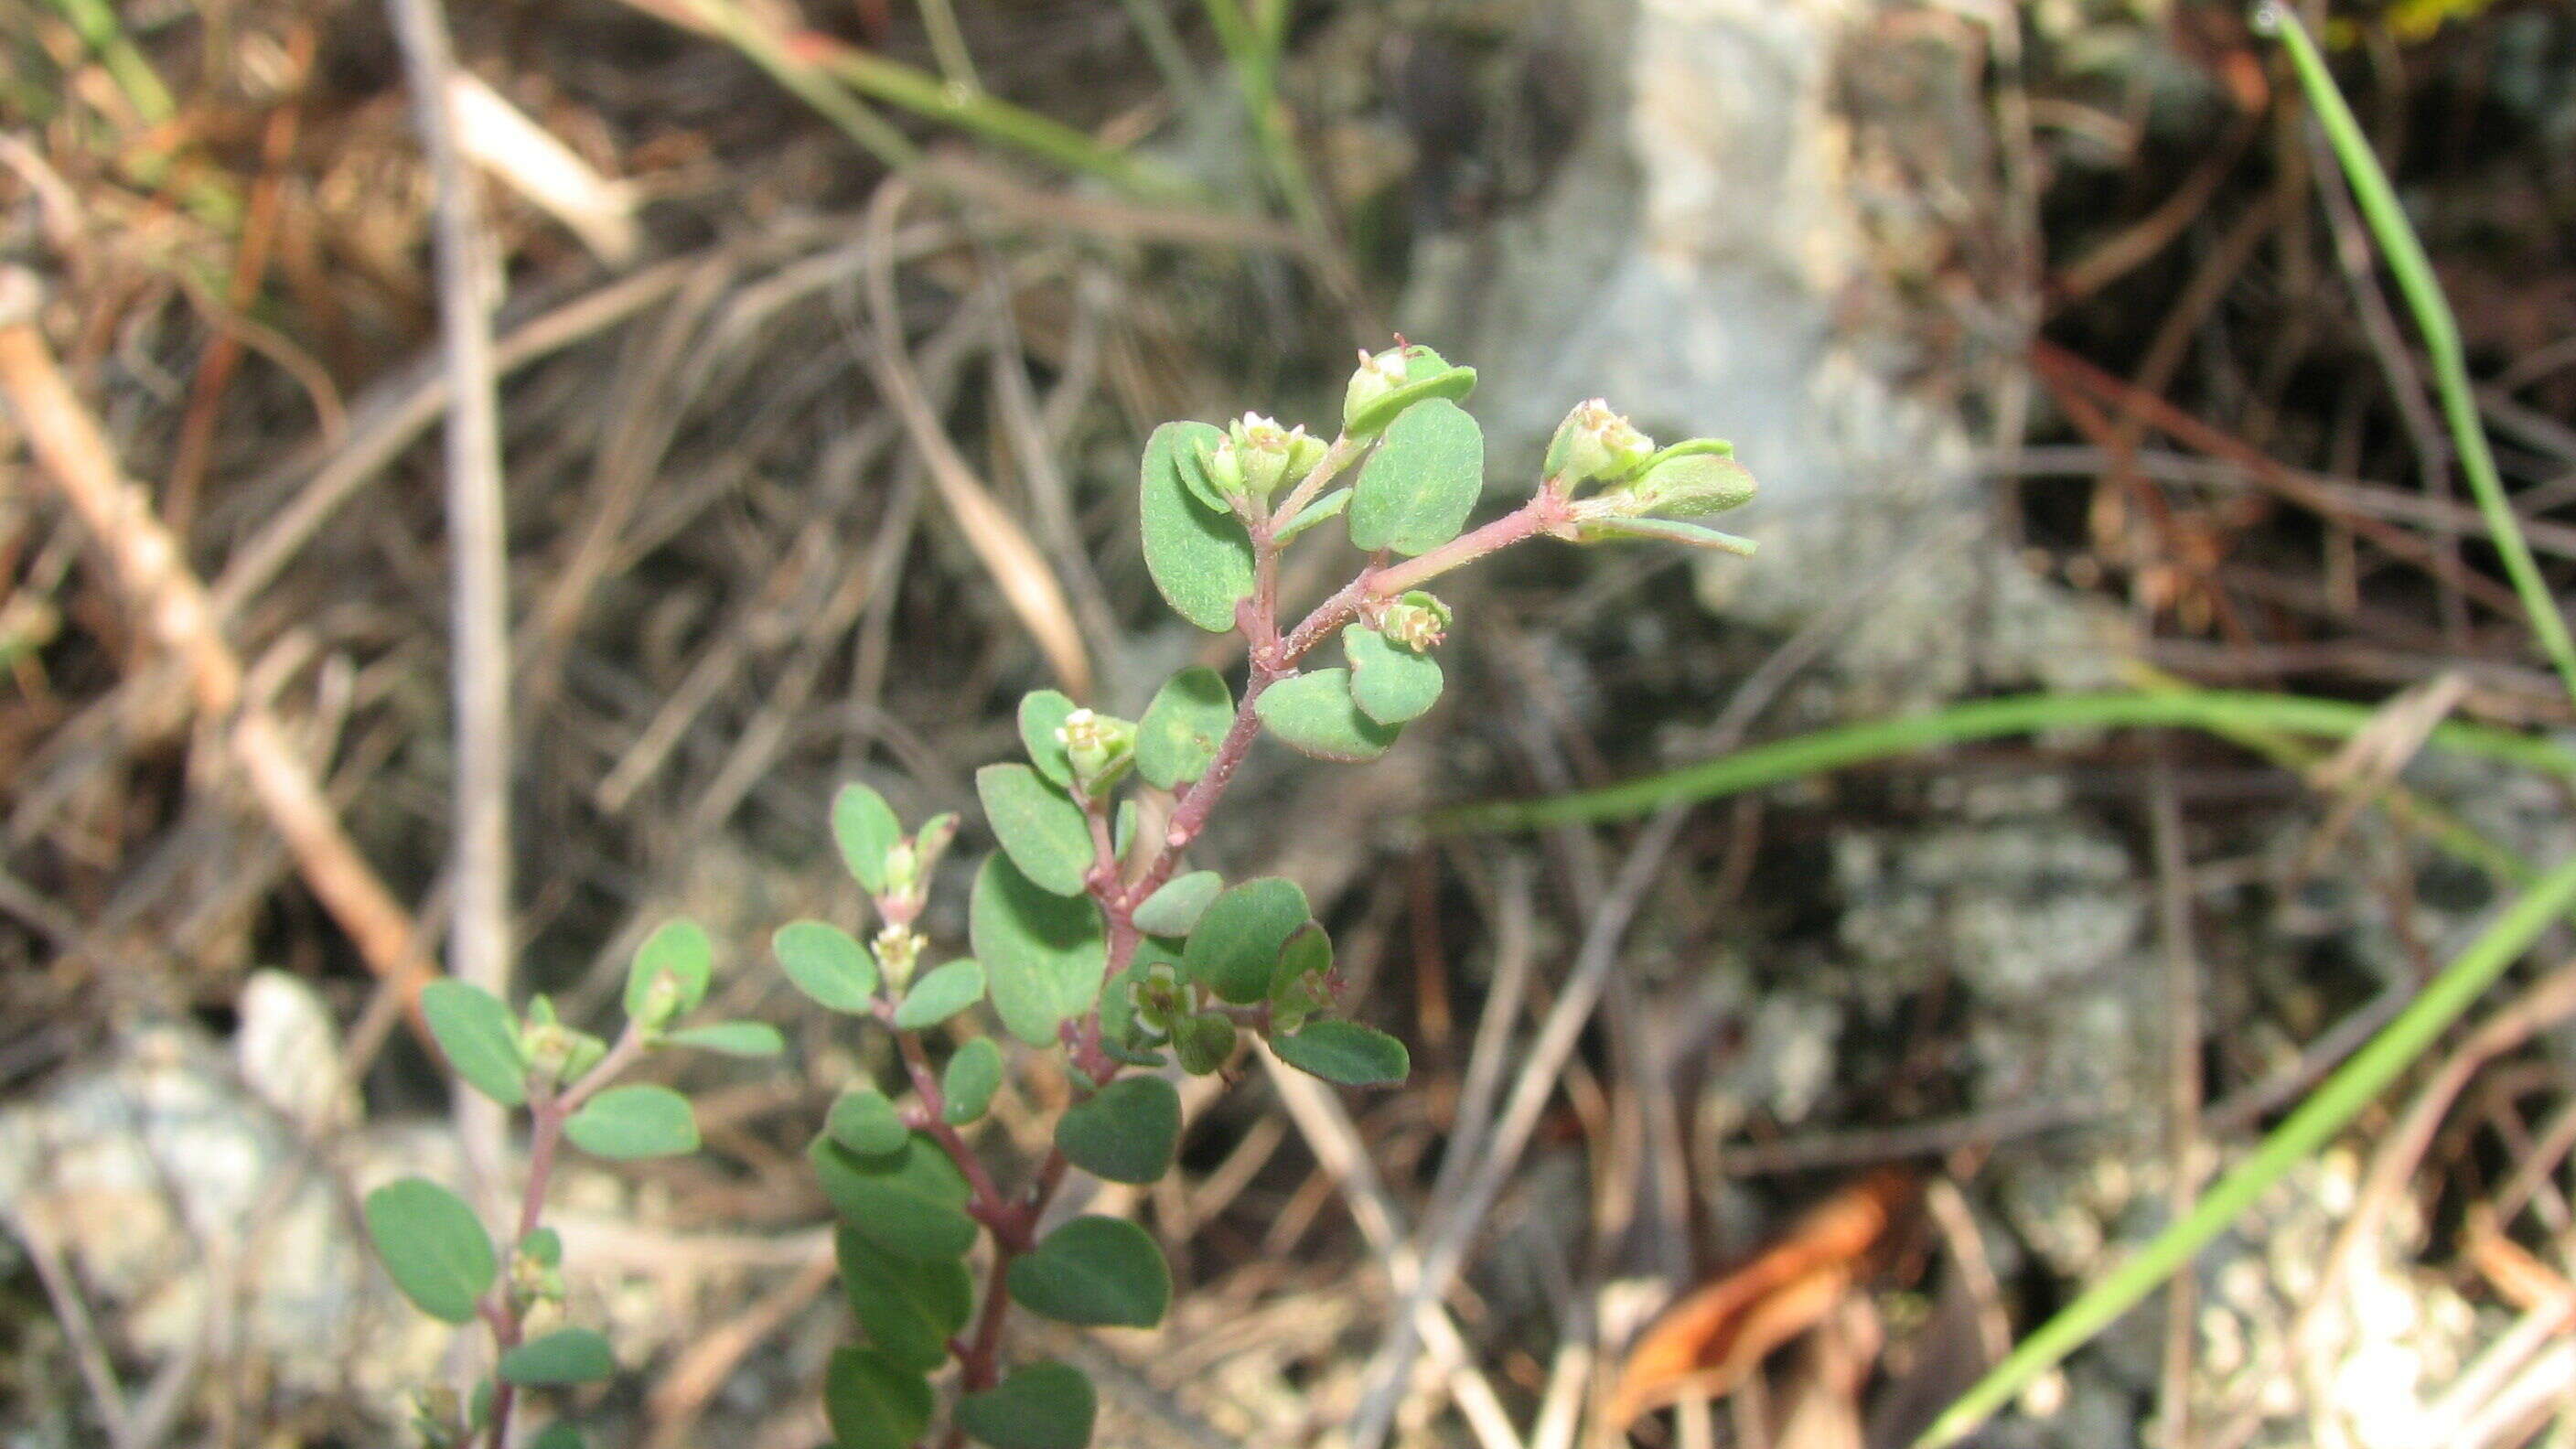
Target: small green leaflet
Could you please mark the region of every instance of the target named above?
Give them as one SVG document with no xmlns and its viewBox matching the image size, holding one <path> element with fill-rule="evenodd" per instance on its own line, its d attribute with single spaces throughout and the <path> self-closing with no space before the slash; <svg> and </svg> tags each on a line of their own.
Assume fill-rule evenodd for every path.
<svg viewBox="0 0 2576 1449">
<path fill-rule="evenodd" d="M 952 1055 L 942 1074 L 943 1119 L 952 1126 L 963 1126 L 982 1118 L 1002 1080 L 1003 1061 L 999 1048 L 990 1037 L 977 1037 L 964 1044 Z"/>
<path fill-rule="evenodd" d="M 1282 948 L 1311 915 L 1307 899 L 1296 883 L 1273 876 L 1245 882 L 1220 893 L 1202 913 L 1190 933 L 1183 954 L 1183 974 L 1231 1003 L 1247 1005 L 1267 999 L 1278 969 Z"/>
<path fill-rule="evenodd" d="M 632 961 L 623 1004 L 629 1019 L 641 1019 L 656 980 L 668 973 L 677 986 L 676 1005 L 665 1021 L 695 1009 L 704 999 L 712 978 L 713 952 L 707 933 L 694 921 L 683 918 L 664 923 L 639 946 Z"/>
<path fill-rule="evenodd" d="M 1028 765 L 996 764 L 978 769 L 975 783 L 989 823 L 1004 851 L 1029 881 L 1059 896 L 1079 896 L 1096 857 L 1089 824 L 1081 808 Z"/>
<path fill-rule="evenodd" d="M 932 1391 L 925 1374 L 900 1368 L 880 1352 L 853 1348 L 835 1349 L 827 1363 L 824 1388 L 826 1414 L 837 1449 L 912 1449 L 928 1425 L 933 1403 Z"/>
<path fill-rule="evenodd" d="M 886 888 L 885 855 L 902 837 L 900 822 L 883 797 L 871 788 L 855 782 L 842 786 L 834 798 L 831 814 L 832 833 L 848 870 L 870 894 L 881 894 Z"/>
<path fill-rule="evenodd" d="M 1222 633 L 1233 629 L 1235 605 L 1255 591 L 1254 562 L 1249 536 L 1238 518 L 1209 509 L 1194 496 L 1180 470 L 1183 451 L 1201 446 L 1214 447 L 1223 436 L 1217 428 L 1198 422 L 1171 422 L 1158 427 L 1149 439 L 1140 471 L 1140 519 L 1142 543 L 1150 576 L 1169 605 L 1187 621 L 1207 631 Z"/>
<path fill-rule="evenodd" d="M 988 856 L 977 875 L 969 906 L 970 941 L 984 969 L 989 995 L 1006 1028 L 1028 1045 L 1043 1047 L 1055 1042 L 1059 1024 L 1085 1014 L 1096 1000 L 1106 965 L 1105 927 L 1098 907 L 1088 897 L 1054 895 L 1028 880 L 1006 855 Z"/>
<path fill-rule="evenodd" d="M 747 1058 L 760 1058 L 780 1055 L 785 1049 L 784 1039 L 778 1029 L 764 1022 L 739 1020 L 713 1023 L 672 1032 L 663 1039 L 670 1044 Z"/>
<path fill-rule="evenodd" d="M 1346 486 L 1327 492 L 1302 509 L 1295 517 L 1275 526 L 1272 531 L 1273 544 L 1283 545 L 1314 526 L 1344 512 L 1352 498 L 1352 490 Z"/>
<path fill-rule="evenodd" d="M 1582 521 L 1578 526 L 1578 538 L 1585 542 L 1619 538 L 1638 538 L 1682 543 L 1690 546 L 1748 557 L 1758 550 L 1753 541 L 1736 535 L 1675 519 L 1659 518 L 1602 518 Z"/>
<path fill-rule="evenodd" d="M 1390 549 L 1409 556 L 1422 554 L 1460 535 L 1483 487 L 1483 438 L 1473 418 L 1453 402 L 1435 398 L 1415 406 L 1396 419 L 1358 477 L 1347 515 L 1352 543 L 1365 550 Z"/>
<path fill-rule="evenodd" d="M 395 1286 L 420 1310 L 451 1325 L 472 1322 L 480 1296 L 490 1287 L 498 1271 L 498 1261 L 488 1234 L 472 1210 L 454 1193 L 425 1178 L 405 1178 L 375 1189 L 364 1201 L 364 1216 L 370 1237 Z"/>
<path fill-rule="evenodd" d="M 1440 664 L 1428 656 L 1394 645 L 1373 629 L 1355 623 L 1343 631 L 1342 640 L 1351 671 L 1350 694 L 1360 711 L 1381 725 L 1401 725 L 1425 713 L 1438 701 L 1445 682 Z"/>
<path fill-rule="evenodd" d="M 1169 1305 L 1172 1284 L 1168 1264 L 1150 1235 L 1130 1221 L 1099 1216 L 1075 1216 L 1047 1235 L 1032 1252 L 1013 1261 L 1006 1277 L 1010 1297 L 1032 1311 L 1063 1322 L 1086 1326 L 1153 1327 L 1160 1323 Z"/>
<path fill-rule="evenodd" d="M 1378 723 L 1362 712 L 1352 698 L 1349 670 L 1335 668 L 1310 671 L 1276 682 L 1257 697 L 1256 712 L 1264 726 L 1282 742 L 1304 754 L 1327 760 L 1356 763 L 1370 761 L 1385 753 L 1398 736 L 1400 727 Z"/>
<path fill-rule="evenodd" d="M 1211 669 L 1193 666 L 1177 673 L 1158 690 L 1139 722 L 1135 754 L 1138 771 L 1149 782 L 1163 789 L 1174 789 L 1205 774 L 1234 720 L 1235 703 L 1223 678 Z"/>
<path fill-rule="evenodd" d="M 1239 1034 L 1231 1019 L 1217 1013 L 1207 1012 L 1184 1017 L 1174 1023 L 1172 1034 L 1175 1057 L 1182 1069 L 1193 1075 L 1203 1076 L 1219 1070 L 1233 1054 Z"/>
<path fill-rule="evenodd" d="M 1033 767 L 1055 786 L 1070 791 L 1074 783 L 1066 747 L 1057 732 L 1077 707 L 1072 699 L 1058 691 L 1050 689 L 1033 691 L 1022 698 L 1017 714 L 1019 735 Z"/>
<path fill-rule="evenodd" d="M 1097 1407 L 1094 1391 L 1083 1373 L 1063 1363 L 1046 1361 L 1017 1370 L 992 1389 L 963 1396 L 955 1406 L 956 1423 L 972 1437 L 993 1449 L 1085 1449 L 1091 1438 Z"/>
<path fill-rule="evenodd" d="M 885 1253 L 912 1260 L 960 1259 L 974 1244 L 978 1228 L 963 1210 L 970 1194 L 966 1182 L 942 1150 L 926 1136 L 914 1132 L 895 1153 L 862 1157 L 821 1136 L 808 1147 L 808 1157 L 824 1192 L 844 1223 Z"/>
<path fill-rule="evenodd" d="M 504 1106 L 518 1106 L 526 1100 L 527 1064 L 518 1046 L 518 1022 L 506 1003 L 479 986 L 454 978 L 442 978 L 422 988 L 418 999 L 422 1014 L 452 1069 L 478 1091 Z"/>
<path fill-rule="evenodd" d="M 1179 876 L 1165 883 L 1134 909 L 1131 919 L 1138 929 L 1148 934 L 1178 939 L 1185 938 L 1209 904 L 1223 887 L 1222 877 L 1216 871 L 1196 871 Z"/>
<path fill-rule="evenodd" d="M 1178 1142 L 1180 1119 L 1179 1095 L 1168 1081 L 1148 1075 L 1115 1079 L 1092 1096 L 1068 1108 L 1057 1120 L 1056 1144 L 1074 1164 L 1106 1180 L 1142 1185 L 1154 1183 L 1169 1170 Z"/>
<path fill-rule="evenodd" d="M 920 1031 L 948 1020 L 981 999 L 985 990 L 985 977 L 981 966 L 973 959 L 960 959 L 941 965 L 917 979 L 893 1014 L 893 1025 L 901 1030 Z"/>
<path fill-rule="evenodd" d="M 926 1372 L 938 1368 L 948 1358 L 948 1339 L 968 1323 L 973 1297 L 971 1274 L 962 1259 L 912 1260 L 884 1252 L 846 1224 L 835 1230 L 835 1249 L 844 1291 L 853 1311 L 877 1351 L 897 1368 Z"/>
<path fill-rule="evenodd" d="M 498 1365 L 501 1377 L 509 1383 L 532 1387 L 569 1385 L 605 1378 L 614 1373 L 615 1363 L 607 1340 L 594 1330 L 577 1326 L 561 1328 L 518 1345 L 502 1355 Z"/>
<path fill-rule="evenodd" d="M 784 925 L 772 935 L 773 950 L 789 979 L 804 994 L 832 1011 L 863 1015 L 870 1012 L 879 982 L 878 967 L 867 949 L 850 933 L 826 922 L 800 919 Z"/>
<path fill-rule="evenodd" d="M 1350 1086 L 1400 1085 L 1409 1074 L 1409 1054 L 1400 1040 L 1356 1023 L 1328 1020 L 1314 1022 L 1294 1033 L 1273 1037 L 1271 1047 L 1282 1061 L 1318 1077 Z"/>
<path fill-rule="evenodd" d="M 892 1101 L 873 1085 L 862 1084 L 847 1089 L 837 1097 L 825 1116 L 825 1135 L 854 1154 L 865 1157 L 882 1156 L 902 1150 L 910 1138 L 910 1131 Z"/>
<path fill-rule="evenodd" d="M 700 1139 L 688 1099 L 670 1088 L 654 1084 L 637 1084 L 608 1088 L 586 1102 L 564 1124 L 565 1137 L 584 1150 L 598 1156 L 620 1160 L 681 1154 L 696 1150 Z"/>
</svg>

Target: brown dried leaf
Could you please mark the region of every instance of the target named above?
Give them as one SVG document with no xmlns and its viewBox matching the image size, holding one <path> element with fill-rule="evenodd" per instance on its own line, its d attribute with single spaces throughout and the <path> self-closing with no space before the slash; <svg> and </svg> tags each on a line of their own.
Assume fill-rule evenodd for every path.
<svg viewBox="0 0 2576 1449">
<path fill-rule="evenodd" d="M 1681 1299 L 1633 1344 L 1606 1409 L 1605 1422 L 1615 1431 L 1689 1391 L 1720 1398 L 1745 1378 L 1770 1352 L 1814 1326 L 1847 1295 L 1870 1251 L 1881 1241 L 1898 1209 L 1917 1191 L 1910 1174 L 1882 1168 L 1813 1208 L 1786 1236 L 1743 1265 Z"/>
</svg>

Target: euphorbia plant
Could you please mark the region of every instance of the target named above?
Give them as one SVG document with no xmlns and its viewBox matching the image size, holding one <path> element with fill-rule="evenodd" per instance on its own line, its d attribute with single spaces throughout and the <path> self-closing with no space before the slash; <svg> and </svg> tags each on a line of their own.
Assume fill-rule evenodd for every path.
<svg viewBox="0 0 2576 1449">
<path fill-rule="evenodd" d="M 1476 375 L 1401 341 L 1360 361 L 1331 443 L 1250 413 L 1226 426 L 1167 422 L 1147 441 L 1138 492 L 1145 563 L 1164 601 L 1198 629 L 1241 634 L 1247 661 L 1239 692 L 1214 669 L 1188 667 L 1164 682 L 1133 721 L 1080 706 L 1055 690 L 1028 694 L 1017 711 L 1025 758 L 980 769 L 976 789 L 998 849 L 976 871 L 968 910 L 971 956 L 938 961 L 918 927 L 936 864 L 957 834 L 957 817 L 942 814 L 908 833 L 880 794 L 854 783 L 836 796 L 830 822 L 841 856 L 874 904 L 872 931 L 801 919 L 775 933 L 777 960 L 796 987 L 831 1011 L 872 1019 L 893 1038 L 904 1080 L 855 1082 L 835 1100 L 808 1157 L 837 1213 L 841 1280 L 865 1341 L 836 1351 L 826 1372 L 826 1410 L 841 1449 L 909 1449 L 933 1436 L 943 1376 L 954 1381 L 938 1443 L 1010 1449 L 1079 1449 L 1091 1439 L 1096 1397 L 1081 1372 L 1058 1361 L 1013 1365 L 1003 1343 L 1011 1305 L 1073 1325 L 1154 1327 L 1169 1308 L 1171 1274 L 1151 1236 L 1123 1218 L 1047 1217 L 1067 1172 L 1148 1185 L 1170 1170 L 1182 1124 L 1174 1074 L 1220 1071 L 1253 1035 L 1287 1064 L 1346 1086 L 1394 1086 L 1408 1075 L 1407 1049 L 1393 1037 L 1337 1016 L 1332 945 L 1298 884 L 1275 876 L 1229 882 L 1188 859 L 1236 770 L 1261 735 L 1327 761 L 1374 760 L 1439 699 L 1445 681 L 1436 657 L 1453 615 L 1425 586 L 1462 565 L 1530 539 L 1657 538 L 1744 554 L 1751 545 L 1694 520 L 1748 501 L 1755 485 L 1721 441 L 1697 438 L 1661 450 L 1598 399 L 1575 408 L 1553 438 L 1536 492 L 1519 507 L 1469 530 L 1484 485 L 1482 432 L 1459 404 Z M 949 1025 L 982 1002 L 1023 1048 L 1060 1052 L 1075 1087 L 1042 1160 L 1016 1174 L 985 1160 L 971 1140 L 1007 1070 L 997 1039 Z M 1365 560 L 1347 583 L 1296 617 L 1283 613 L 1281 558 L 1291 544 L 1337 516 Z M 539 1105 L 539 1145 L 566 1096 Z"/>
<path fill-rule="evenodd" d="M 1243 758 L 1264 733 L 1309 756 L 1348 762 L 1375 759 L 1439 699 L 1449 608 L 1423 587 L 1459 566 L 1529 539 L 1661 538 L 1742 553 L 1751 545 L 1692 520 L 1748 501 L 1754 484 L 1721 441 L 1698 439 L 1660 450 L 1599 400 L 1576 407 L 1553 439 L 1538 489 L 1524 505 L 1469 531 L 1483 487 L 1483 436 L 1459 404 L 1475 373 L 1403 343 L 1360 361 L 1331 443 L 1250 413 L 1227 426 L 1168 422 L 1147 441 L 1138 493 L 1146 564 L 1163 599 L 1195 627 L 1242 635 L 1248 661 L 1239 693 L 1213 669 L 1188 667 L 1166 680 L 1132 722 L 1040 690 L 1017 713 L 1026 760 L 984 766 L 975 783 L 998 850 L 977 869 L 968 912 L 972 956 L 928 968 L 916 929 L 929 864 L 955 832 L 945 815 L 909 838 L 877 793 L 852 784 L 835 801 L 832 826 L 847 865 L 874 898 L 881 926 L 871 943 L 817 920 L 782 927 L 775 947 L 792 980 L 828 1008 L 873 1017 L 892 1032 L 908 1079 L 905 1101 L 866 1081 L 839 1098 L 809 1155 L 838 1213 L 842 1278 L 866 1343 L 837 1351 L 826 1378 L 828 1416 L 842 1449 L 907 1449 L 933 1431 L 936 1377 L 957 1363 L 943 1445 L 974 1440 L 997 1449 L 1078 1449 L 1090 1440 L 1096 1399 L 1080 1371 L 1056 1361 L 1010 1366 L 1002 1342 L 1011 1304 L 1074 1325 L 1156 1326 L 1170 1303 L 1171 1275 L 1152 1237 L 1126 1219 L 1080 1215 L 1050 1225 L 1046 1212 L 1068 1169 L 1144 1185 L 1170 1170 L 1182 1123 L 1172 1074 L 1217 1072 L 1255 1035 L 1289 1065 L 1346 1086 L 1393 1086 L 1407 1077 L 1407 1049 L 1393 1037 L 1336 1016 L 1332 946 L 1298 884 L 1272 876 L 1230 883 L 1187 859 Z M 972 1035 L 940 1061 L 926 1034 L 982 999 L 1022 1045 L 1061 1052 L 1077 1090 L 1041 1163 L 1007 1184 L 967 1140 L 1004 1070 L 991 1037 Z M 1349 582 L 1289 622 L 1280 559 L 1290 544 L 1337 515 L 1366 560 Z"/>
</svg>

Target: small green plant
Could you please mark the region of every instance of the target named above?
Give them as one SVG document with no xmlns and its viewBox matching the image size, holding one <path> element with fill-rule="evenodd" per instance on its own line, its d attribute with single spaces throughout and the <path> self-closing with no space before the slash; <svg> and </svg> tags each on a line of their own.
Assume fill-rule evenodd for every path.
<svg viewBox="0 0 2576 1449">
<path fill-rule="evenodd" d="M 674 921 L 653 932 L 633 957 L 623 1001 L 625 1024 L 613 1043 L 560 1021 L 548 997 L 534 997 L 523 1015 L 481 987 L 450 977 L 423 989 L 419 1006 L 452 1071 L 476 1092 L 529 1115 L 529 1167 L 511 1232 L 498 1246 L 474 1210 L 458 1194 L 427 1178 L 407 1177 L 375 1189 L 363 1203 L 367 1230 L 395 1286 L 420 1310 L 451 1324 L 485 1323 L 495 1346 L 493 1369 L 464 1404 L 438 1392 L 422 1396 L 413 1422 L 423 1441 L 437 1449 L 506 1445 L 520 1391 L 573 1385 L 608 1377 L 615 1367 L 609 1343 L 594 1329 L 562 1322 L 561 1240 L 542 1220 L 547 1192 L 564 1143 L 612 1161 L 695 1152 L 700 1137 L 689 1100 L 665 1085 L 615 1083 L 623 1072 L 656 1048 L 692 1048 L 745 1057 L 774 1057 L 784 1048 L 776 1028 L 753 1020 L 681 1025 L 703 1002 L 712 981 L 714 953 L 705 931 L 690 921 Z M 533 1449 L 579 1449 L 583 1437 L 571 1425 L 558 1421 L 530 1442 Z"/>
<path fill-rule="evenodd" d="M 1220 1072 L 1255 1036 L 1288 1065 L 1350 1087 L 1396 1086 L 1407 1078 L 1407 1048 L 1393 1037 L 1337 1015 L 1333 946 L 1297 883 L 1272 876 L 1228 883 L 1216 870 L 1183 867 L 1248 750 L 1262 734 L 1320 759 L 1357 762 L 1378 757 L 1435 704 L 1451 608 L 1425 589 L 1442 574 L 1521 542 L 1659 539 L 1748 554 L 1752 545 L 1698 520 L 1750 500 L 1755 484 L 1723 441 L 1696 439 L 1660 449 L 1599 400 L 1576 407 L 1554 437 L 1535 493 L 1521 506 L 1470 529 L 1484 487 L 1484 438 L 1460 403 L 1476 381 L 1425 346 L 1399 345 L 1363 358 L 1345 393 L 1343 427 L 1331 442 L 1249 413 L 1222 429 L 1198 422 L 1167 423 L 1144 449 L 1138 504 L 1146 566 L 1165 602 L 1209 633 L 1239 633 L 1248 666 L 1239 692 L 1218 671 L 1194 666 L 1175 674 L 1132 721 L 1039 690 L 1020 701 L 1024 761 L 990 764 L 975 779 L 997 851 L 979 864 L 967 906 L 970 956 L 937 961 L 920 923 L 937 866 L 958 834 L 944 813 L 909 831 L 877 791 L 846 785 L 833 800 L 830 831 L 849 871 L 870 896 L 874 929 L 861 934 L 822 920 L 792 921 L 774 934 L 777 962 L 798 990 L 833 1012 L 872 1020 L 892 1036 L 904 1081 L 870 1080 L 837 1096 L 808 1157 L 837 1218 L 838 1266 L 863 1341 L 833 1354 L 824 1407 L 841 1449 L 907 1449 L 931 1436 L 942 1394 L 933 1386 L 955 1364 L 940 1444 L 1075 1449 L 1091 1441 L 1095 1393 L 1079 1370 L 1056 1361 L 1012 1365 L 1003 1341 L 1011 1304 L 1069 1325 L 1154 1327 L 1173 1293 L 1169 1267 L 1146 1232 L 1106 1215 L 1048 1221 L 1048 1208 L 1074 1168 L 1105 1180 L 1150 1185 L 1173 1165 L 1182 1122 L 1171 1074 Z M 545 1073 L 526 1041 L 539 1028 L 478 994 L 453 1032 L 440 1030 L 457 1071 L 474 1086 L 535 1116 L 529 1195 L 505 1279 L 476 1220 L 453 1195 L 419 1180 L 386 1189 L 396 1225 L 378 1243 L 401 1286 L 426 1311 L 463 1322 L 480 1312 L 503 1349 L 490 1407 L 440 1419 L 443 1442 L 504 1441 L 531 1347 L 584 1334 L 576 1368 L 607 1372 L 605 1344 L 579 1328 L 525 1341 L 522 1317 L 555 1281 L 552 1240 L 537 1225 L 544 1178 L 556 1138 L 595 1150 L 687 1151 L 687 1105 L 664 1088 L 595 1086 L 654 1041 L 774 1049 L 775 1034 L 741 1023 L 661 1034 L 707 980 L 704 937 L 691 934 L 686 968 L 656 973 L 639 957 L 631 1025 L 616 1045 Z M 988 1002 L 1003 1035 L 1062 1056 L 1076 1088 L 1039 1163 L 988 1163 L 968 1136 L 986 1115 L 1007 1069 L 996 1037 L 956 1028 L 969 1009 Z M 1294 623 L 1282 613 L 1281 562 L 1299 538 L 1337 517 L 1366 562 Z M 606 1149 L 577 1129 L 626 1093 Z"/>
</svg>

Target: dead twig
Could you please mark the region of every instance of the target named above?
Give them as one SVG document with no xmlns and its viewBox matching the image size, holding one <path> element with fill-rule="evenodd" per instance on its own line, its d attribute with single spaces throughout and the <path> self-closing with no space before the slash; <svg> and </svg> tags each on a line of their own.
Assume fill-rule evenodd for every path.
<svg viewBox="0 0 2576 1449">
<path fill-rule="evenodd" d="M 876 337 L 865 358 L 887 401 L 903 419 L 934 486 L 975 555 L 991 575 L 1009 606 L 1037 643 L 1069 695 L 1083 700 L 1092 690 L 1092 667 L 1061 585 L 1028 534 L 995 501 L 947 435 L 924 395 L 905 356 L 906 340 L 892 272 L 894 223 L 910 192 L 899 176 L 881 184 L 868 221 L 877 243 L 869 262 L 868 293 Z"/>
<path fill-rule="evenodd" d="M 455 976 L 506 1000 L 513 955 L 510 829 L 511 736 L 507 545 L 498 408 L 484 271 L 487 245 L 475 181 L 460 145 L 450 83 L 454 70 L 442 0 L 388 0 L 434 189 L 433 240 L 442 354 L 451 400 L 445 432 L 446 513 L 450 559 L 455 763 L 449 958 Z M 467 1162 L 497 1199 L 505 1133 L 504 1108 L 476 1093 L 456 1093 L 455 1113 Z"/>
<path fill-rule="evenodd" d="M 179 543 L 153 513 L 140 487 L 122 476 L 106 438 L 73 391 L 36 326 L 38 284 L 30 273 L 0 270 L 0 394 L 9 400 L 38 462 L 106 552 L 129 606 L 153 638 L 181 660 L 199 713 L 219 731 L 267 816 L 297 860 L 300 874 L 348 936 L 369 969 L 401 990 L 408 1004 L 437 972 L 424 957 L 413 921 L 346 836 L 329 802 L 271 711 L 244 698 L 242 663 L 222 636 L 204 585 L 186 565 Z"/>
<path fill-rule="evenodd" d="M 1421 1273 L 1369 1367 L 1350 1435 L 1355 1449 L 1379 1449 L 1390 1427 L 1417 1348 L 1415 1316 L 1421 1304 L 1435 1301 L 1449 1290 L 1485 1217 L 1531 1137 L 1602 994 L 1626 933 L 1688 813 L 1688 805 L 1667 806 L 1647 823 L 1595 911 L 1563 989 L 1531 1047 L 1483 1158 L 1448 1212 L 1425 1233 Z"/>
</svg>

